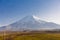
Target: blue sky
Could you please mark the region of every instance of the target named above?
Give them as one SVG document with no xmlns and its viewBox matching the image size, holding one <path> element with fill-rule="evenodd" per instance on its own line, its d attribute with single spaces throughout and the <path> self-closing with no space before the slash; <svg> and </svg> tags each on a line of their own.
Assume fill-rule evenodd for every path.
<svg viewBox="0 0 60 40">
<path fill-rule="evenodd" d="M 37 16 L 44 20 L 53 22 L 59 24 L 60 24 L 60 0 L 0 0 L 0 26 L 2 26 L 10 24 L 19 20 L 25 16 L 28 15 L 32 15 L 32 14 Z"/>
</svg>

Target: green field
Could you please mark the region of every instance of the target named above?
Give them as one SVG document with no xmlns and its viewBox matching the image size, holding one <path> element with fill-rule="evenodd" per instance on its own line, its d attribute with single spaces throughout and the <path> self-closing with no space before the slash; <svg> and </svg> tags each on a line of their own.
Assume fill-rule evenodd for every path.
<svg viewBox="0 0 60 40">
<path fill-rule="evenodd" d="M 31 33 L 33 32 L 29 33 L 31 32 L 27 33 L 22 33 L 18 32 L 20 33 L 15 33 L 11 34 L 13 33 L 2 36 L 0 36 L 0 40 L 60 40 L 60 33 Z"/>
</svg>

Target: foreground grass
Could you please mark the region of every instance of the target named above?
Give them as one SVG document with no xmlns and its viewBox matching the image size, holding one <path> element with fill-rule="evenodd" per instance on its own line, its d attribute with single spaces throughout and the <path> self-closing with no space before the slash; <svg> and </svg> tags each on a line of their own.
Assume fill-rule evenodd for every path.
<svg viewBox="0 0 60 40">
<path fill-rule="evenodd" d="M 55 34 L 35 34 L 31 35 L 28 35 L 18 36 L 15 38 L 13 39 L 16 40 L 60 40 L 60 33 L 59 35 Z"/>
<path fill-rule="evenodd" d="M 15 33 L 13 34 L 9 34 L 4 36 L 4 38 L 2 37 L 0 37 L 0 40 L 60 40 L 60 33 Z"/>
</svg>

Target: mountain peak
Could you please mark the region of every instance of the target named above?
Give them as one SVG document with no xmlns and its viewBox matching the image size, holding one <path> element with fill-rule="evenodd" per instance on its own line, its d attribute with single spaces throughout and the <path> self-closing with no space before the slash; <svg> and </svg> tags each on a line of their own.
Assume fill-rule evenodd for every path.
<svg viewBox="0 0 60 40">
<path fill-rule="evenodd" d="M 40 18 L 34 15 L 29 15 L 23 18 L 26 18 L 31 19 L 40 20 Z"/>
<path fill-rule="evenodd" d="M 24 18 L 21 19 L 23 20 L 19 20 L 24 22 L 25 20 L 26 22 L 31 20 L 35 20 L 34 16 L 35 17 L 36 16 L 31 15 L 27 15 L 29 16 L 25 16 Z"/>
</svg>

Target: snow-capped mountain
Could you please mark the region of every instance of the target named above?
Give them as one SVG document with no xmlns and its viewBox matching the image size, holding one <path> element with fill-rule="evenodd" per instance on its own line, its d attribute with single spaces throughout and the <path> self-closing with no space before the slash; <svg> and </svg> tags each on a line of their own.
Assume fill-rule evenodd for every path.
<svg viewBox="0 0 60 40">
<path fill-rule="evenodd" d="M 60 25 L 50 22 L 47 22 L 40 19 L 40 18 L 33 15 L 34 16 L 27 16 L 23 18 L 17 22 L 16 22 L 5 27 L 5 30 L 10 30 L 14 31 L 25 30 L 35 30 L 48 29 L 59 29 L 60 27 Z"/>
</svg>

